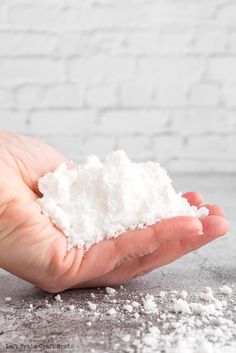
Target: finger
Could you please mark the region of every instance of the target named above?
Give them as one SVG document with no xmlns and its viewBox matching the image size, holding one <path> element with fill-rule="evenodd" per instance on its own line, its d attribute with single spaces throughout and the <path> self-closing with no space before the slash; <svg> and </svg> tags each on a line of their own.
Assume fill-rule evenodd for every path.
<svg viewBox="0 0 236 353">
<path fill-rule="evenodd" d="M 124 283 L 132 278 L 143 275 L 155 269 L 170 263 L 176 260 L 186 254 L 197 249 L 224 234 L 228 232 L 228 224 L 224 217 L 218 216 L 209 216 L 202 220 L 204 235 L 196 237 L 190 237 L 183 240 L 171 242 L 161 245 L 154 253 L 147 255 L 142 258 L 133 260 L 129 263 L 123 264 L 111 272 L 93 281 L 87 282 L 82 284 L 81 287 L 92 286 L 115 285 Z"/>
<path fill-rule="evenodd" d="M 170 241 L 179 240 L 184 237 L 191 235 L 195 236 L 202 231 L 202 223 L 195 217 L 182 216 L 163 220 L 142 230 L 129 231 L 115 239 L 104 240 L 91 248 L 86 254 L 76 278 L 77 283 L 93 279 L 111 271 L 118 266 L 124 263 L 151 253 L 159 247 L 161 243 Z"/>
<path fill-rule="evenodd" d="M 196 206 L 200 206 L 202 202 L 202 197 L 199 193 L 195 192 L 188 192 L 182 195 L 182 196 L 187 199 L 190 204 L 191 205 Z"/>
<path fill-rule="evenodd" d="M 171 243 L 164 245 L 167 247 L 162 247 L 158 253 L 158 249 L 155 254 L 151 254 L 149 257 L 147 256 L 140 261 L 143 262 L 144 267 L 151 265 L 151 268 L 155 268 L 155 265 L 162 266 L 171 262 L 184 255 L 201 247 L 223 235 L 227 233 L 228 229 L 228 223 L 224 217 L 218 216 L 214 216 L 209 216 L 202 219 L 203 231 L 203 235 L 196 237 L 189 237 L 173 243 L 172 245 Z"/>
<path fill-rule="evenodd" d="M 209 215 L 215 215 L 225 217 L 226 215 L 224 210 L 221 206 L 213 204 L 207 204 L 200 207 L 206 207 L 209 211 Z"/>
</svg>

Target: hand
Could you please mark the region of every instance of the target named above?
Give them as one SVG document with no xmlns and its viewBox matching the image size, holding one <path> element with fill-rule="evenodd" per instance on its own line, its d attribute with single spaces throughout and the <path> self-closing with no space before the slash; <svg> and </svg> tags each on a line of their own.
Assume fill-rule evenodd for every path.
<svg viewBox="0 0 236 353">
<path fill-rule="evenodd" d="M 38 178 L 46 173 L 55 169 L 65 158 L 50 146 L 33 139 L 10 133 L 1 132 L 0 138 L 0 267 L 28 281 L 49 292 L 58 292 L 73 287 L 89 287 L 122 284 L 133 278 L 144 274 L 154 269 L 169 263 L 217 238 L 227 232 L 228 226 L 221 207 L 214 205 L 207 205 L 209 212 L 209 216 L 199 220 L 193 217 L 176 217 L 164 220 L 142 230 L 129 231 L 115 239 L 105 240 L 94 246 L 86 253 L 80 248 L 74 248 L 67 252 L 67 241 L 65 236 L 50 222 L 49 218 L 42 214 L 39 206 L 35 201 L 40 195 L 37 186 Z M 188 193 L 184 195 L 192 205 L 200 206 L 202 201 L 200 195 L 196 193 Z M 201 230 L 205 234 L 199 236 Z"/>
</svg>

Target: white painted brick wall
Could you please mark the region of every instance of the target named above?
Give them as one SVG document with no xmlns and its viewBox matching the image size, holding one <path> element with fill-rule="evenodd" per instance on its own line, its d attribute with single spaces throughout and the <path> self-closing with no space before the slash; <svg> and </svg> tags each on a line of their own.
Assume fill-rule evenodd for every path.
<svg viewBox="0 0 236 353">
<path fill-rule="evenodd" d="M 97 153 L 102 156 L 116 148 L 124 148 L 136 160 L 157 159 L 173 172 L 236 172 L 236 5 L 234 0 L 42 0 L 0 0 L 0 129 L 12 130 L 39 137 L 53 144 L 70 158 L 78 160 L 88 153 Z"/>
</svg>

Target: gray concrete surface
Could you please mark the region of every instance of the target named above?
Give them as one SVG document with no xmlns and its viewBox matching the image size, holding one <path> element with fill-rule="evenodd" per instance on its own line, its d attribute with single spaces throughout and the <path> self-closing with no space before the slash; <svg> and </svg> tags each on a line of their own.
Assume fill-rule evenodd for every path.
<svg viewBox="0 0 236 353">
<path fill-rule="evenodd" d="M 121 342 L 121 334 L 126 333 L 134 336 L 140 325 L 144 327 L 147 321 L 155 323 L 155 315 L 141 320 L 134 320 L 131 315 L 120 315 L 119 319 L 107 315 L 107 310 L 117 304 L 120 308 L 127 299 L 139 298 L 140 293 L 150 293 L 156 296 L 159 291 L 186 289 L 192 295 L 206 286 L 211 286 L 216 292 L 223 283 L 235 287 L 236 281 L 236 239 L 235 235 L 236 227 L 235 207 L 236 187 L 236 177 L 231 175 L 206 176 L 202 175 L 194 176 L 177 176 L 173 178 L 175 187 L 181 191 L 194 190 L 199 190 L 205 197 L 207 201 L 221 204 L 225 207 L 230 223 L 230 234 L 187 256 L 170 265 L 155 271 L 148 275 L 130 282 L 113 297 L 106 296 L 103 289 L 91 290 L 71 290 L 62 294 L 63 303 L 54 300 L 53 295 L 45 293 L 31 285 L 3 271 L 0 271 L 0 352 L 84 352 L 136 352 L 136 349 L 131 347 L 130 343 Z M 88 299 L 98 304 L 99 317 L 95 319 L 93 313 L 86 308 Z M 6 296 L 11 296 L 12 300 L 9 304 L 4 301 Z M 69 305 L 76 305 L 75 310 L 69 311 Z M 52 304 L 51 308 L 46 307 L 45 300 Z M 34 304 L 33 310 L 30 311 L 30 304 Z M 115 304 L 111 301 L 115 299 L 119 301 Z M 95 298 L 90 298 L 93 291 Z M 20 344 L 36 346 L 22 346 Z M 52 344 L 65 346 L 52 346 Z"/>
</svg>

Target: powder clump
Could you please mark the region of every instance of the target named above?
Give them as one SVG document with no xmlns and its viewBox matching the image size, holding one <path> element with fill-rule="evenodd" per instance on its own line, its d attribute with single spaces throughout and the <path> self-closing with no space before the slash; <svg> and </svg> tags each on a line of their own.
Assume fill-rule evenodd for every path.
<svg viewBox="0 0 236 353">
<path fill-rule="evenodd" d="M 40 179 L 38 185 L 43 197 L 38 200 L 43 213 L 51 218 L 52 222 L 60 228 L 68 238 L 68 247 L 77 246 L 84 246 L 86 250 L 92 245 L 106 238 L 116 237 L 130 229 L 141 229 L 165 218 L 183 215 L 199 217 L 208 215 L 208 210 L 203 207 L 198 209 L 194 206 L 190 206 L 188 202 L 180 193 L 176 193 L 172 186 L 171 181 L 166 171 L 157 162 L 133 163 L 122 150 L 111 152 L 102 163 L 96 155 L 88 156 L 83 163 L 70 170 L 64 162 L 52 173 L 48 173 Z"/>
</svg>

